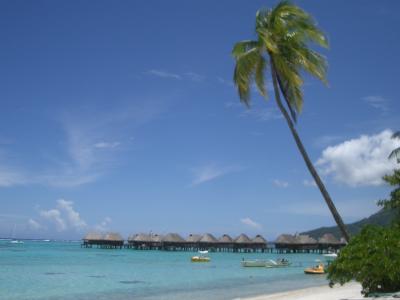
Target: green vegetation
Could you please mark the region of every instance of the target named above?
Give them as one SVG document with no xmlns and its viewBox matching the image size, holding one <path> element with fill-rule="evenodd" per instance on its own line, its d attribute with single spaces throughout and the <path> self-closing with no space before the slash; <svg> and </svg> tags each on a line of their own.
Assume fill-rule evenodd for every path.
<svg viewBox="0 0 400 300">
<path fill-rule="evenodd" d="M 390 193 L 390 198 L 379 202 L 388 212 L 396 212 L 392 225 L 388 228 L 370 225 L 363 228 L 361 233 L 352 238 L 346 247 L 342 249 L 337 259 L 328 267 L 328 279 L 330 279 L 330 284 L 338 283 L 343 284 L 354 279 L 362 284 L 364 294 L 368 295 L 372 293 L 392 293 L 400 291 L 400 216 L 399 212 L 400 210 L 400 169 L 396 169 L 392 175 L 387 175 L 383 178 L 387 183 L 396 188 Z M 399 149 L 398 147 L 390 154 L 389 159 L 393 158 Z M 392 137 L 397 138 L 396 134 Z"/>
<path fill-rule="evenodd" d="M 391 293 L 400 291 L 400 230 L 397 228 L 384 228 L 377 226 L 368 225 L 356 236 L 352 238 L 347 246 L 341 250 L 339 257 L 328 267 L 328 278 L 330 281 L 330 285 L 337 283 L 343 284 L 354 279 L 362 284 L 362 293 L 366 295 L 373 293 Z"/>
<path fill-rule="evenodd" d="M 232 53 L 236 62 L 234 74 L 234 81 L 238 91 L 240 99 L 248 106 L 250 105 L 250 93 L 253 81 L 263 97 L 268 97 L 265 82 L 265 72 L 270 69 L 276 102 L 288 125 L 292 135 L 309 171 L 320 190 L 333 216 L 345 239 L 349 241 L 349 236 L 342 220 L 330 196 L 311 161 L 295 128 L 298 114 L 302 112 L 303 102 L 302 88 L 303 82 L 302 74 L 307 73 L 326 83 L 327 62 L 323 56 L 309 47 L 310 43 L 327 48 L 328 44 L 326 36 L 317 26 L 313 18 L 302 9 L 288 1 L 283 1 L 271 10 L 262 9 L 257 12 L 256 19 L 256 28 L 257 40 L 247 40 L 239 42 L 234 46 Z M 285 102 L 281 101 L 281 93 Z"/>
<path fill-rule="evenodd" d="M 346 227 L 351 236 L 353 236 L 361 232 L 362 228 L 367 225 L 376 225 L 384 227 L 389 227 L 394 220 L 396 215 L 396 211 L 391 209 L 383 209 L 378 212 L 368 217 L 356 222 L 346 225 Z M 336 225 L 331 227 L 322 227 L 309 231 L 300 234 L 305 234 L 317 239 L 326 233 L 332 233 L 336 238 L 340 239 L 342 236 L 340 230 Z"/>
</svg>

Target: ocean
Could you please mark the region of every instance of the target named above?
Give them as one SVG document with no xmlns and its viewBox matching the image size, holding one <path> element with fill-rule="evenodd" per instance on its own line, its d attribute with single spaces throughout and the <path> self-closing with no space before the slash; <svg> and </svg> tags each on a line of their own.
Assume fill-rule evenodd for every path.
<svg viewBox="0 0 400 300">
<path fill-rule="evenodd" d="M 317 259 L 324 261 L 323 256 L 315 254 L 290 254 L 284 255 L 255 253 L 210 253 L 211 263 L 191 263 L 190 258 L 196 253 L 186 252 L 145 251 L 127 249 L 115 250 L 81 248 L 78 242 L 59 242 L 27 241 L 23 244 L 12 244 L 8 241 L 0 241 L 0 299 L 9 300 L 36 299 L 45 300 L 70 300 L 74 299 L 83 300 L 112 300 L 145 299 L 149 300 L 170 299 L 188 299 L 192 300 L 203 299 L 235 299 L 262 294 L 279 292 L 308 287 L 328 284 L 325 275 L 305 275 L 303 271 L 305 267 L 315 265 Z M 244 268 L 240 266 L 241 259 L 274 259 L 284 257 L 292 262 L 292 267 L 271 269 L 263 268 Z"/>
</svg>

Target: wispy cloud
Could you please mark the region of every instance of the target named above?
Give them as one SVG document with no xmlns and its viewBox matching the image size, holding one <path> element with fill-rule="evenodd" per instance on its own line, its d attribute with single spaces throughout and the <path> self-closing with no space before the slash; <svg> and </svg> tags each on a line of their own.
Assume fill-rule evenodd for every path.
<svg viewBox="0 0 400 300">
<path fill-rule="evenodd" d="M 262 121 L 262 122 L 280 119 L 282 118 L 282 116 L 274 107 L 262 108 L 254 107 L 250 107 L 252 108 L 247 109 L 241 113 L 240 117 L 248 117 L 256 119 L 258 121 Z"/>
<path fill-rule="evenodd" d="M 314 180 L 312 180 L 304 179 L 303 181 L 303 185 L 307 187 L 317 187 L 317 185 Z"/>
<path fill-rule="evenodd" d="M 187 72 L 183 74 L 186 78 L 196 82 L 201 82 L 205 80 L 205 76 L 198 74 L 194 72 Z"/>
<path fill-rule="evenodd" d="M 229 80 L 227 80 L 221 77 L 217 77 L 217 81 L 222 84 L 230 87 L 234 87 L 234 85 L 233 81 Z"/>
<path fill-rule="evenodd" d="M 205 76 L 202 75 L 191 71 L 180 74 L 162 70 L 153 69 L 146 72 L 145 73 L 145 74 L 158 77 L 167 79 L 182 80 L 189 80 L 195 82 L 201 82 L 205 80 Z"/>
<path fill-rule="evenodd" d="M 166 78 L 180 80 L 183 78 L 180 75 L 173 73 L 162 70 L 154 70 L 154 69 L 146 72 L 146 74 L 155 76 L 163 78 Z"/>
<path fill-rule="evenodd" d="M 194 176 L 191 186 L 195 186 L 200 184 L 214 180 L 232 172 L 237 171 L 241 169 L 236 166 L 225 166 L 221 167 L 214 164 L 209 164 L 196 168 L 192 169 L 192 172 Z"/>
<path fill-rule="evenodd" d="M 119 142 L 107 142 L 103 141 L 101 142 L 95 143 L 93 146 L 96 148 L 104 149 L 107 148 L 115 148 L 121 145 L 121 143 Z"/>
<path fill-rule="evenodd" d="M 351 186 L 360 186 L 379 185 L 383 184 L 382 176 L 391 172 L 397 166 L 395 161 L 388 160 L 388 156 L 393 149 L 400 146 L 400 141 L 391 138 L 392 134 L 392 130 L 387 130 L 375 135 L 363 135 L 358 138 L 349 140 L 337 145 L 326 148 L 317 162 L 317 165 L 325 175 L 332 175 L 336 181 Z"/>
<path fill-rule="evenodd" d="M 274 179 L 273 182 L 273 184 L 277 187 L 281 188 L 285 188 L 289 187 L 289 183 L 287 181 L 283 181 L 278 179 Z"/>
<path fill-rule="evenodd" d="M 250 218 L 248 217 L 240 219 L 240 222 L 245 225 L 254 229 L 262 229 L 262 225 L 256 222 Z"/>
<path fill-rule="evenodd" d="M 93 116 L 92 112 L 87 115 L 83 113 L 67 114 L 57 118 L 55 125 L 62 131 L 61 143 L 56 146 L 50 145 L 52 152 L 48 154 L 41 168 L 34 169 L 21 167 L 8 158 L 7 148 L 0 148 L 0 187 L 9 187 L 19 185 L 29 185 L 36 184 L 60 187 L 74 187 L 94 182 L 106 174 L 108 170 L 117 166 L 121 158 L 121 153 L 128 151 L 132 140 L 132 130 L 158 117 L 165 109 L 165 104 L 151 100 L 137 105 L 128 105 Z"/>
<path fill-rule="evenodd" d="M 388 100 L 385 98 L 381 96 L 377 95 L 369 95 L 371 96 L 366 96 L 361 99 L 366 102 L 369 105 L 374 108 L 382 111 L 383 112 L 389 111 L 388 110 Z"/>
</svg>

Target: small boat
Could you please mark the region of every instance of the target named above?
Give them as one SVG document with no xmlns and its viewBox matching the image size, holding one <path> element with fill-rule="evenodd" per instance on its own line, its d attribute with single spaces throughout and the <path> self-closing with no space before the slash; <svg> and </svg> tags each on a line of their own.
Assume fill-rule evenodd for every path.
<svg viewBox="0 0 400 300">
<path fill-rule="evenodd" d="M 267 268 L 285 267 L 292 265 L 291 264 L 288 260 L 284 259 L 278 259 L 277 261 L 271 260 L 268 261 L 266 265 Z"/>
<path fill-rule="evenodd" d="M 274 260 L 243 260 L 241 263 L 243 267 L 263 267 L 268 268 L 285 267 L 290 265 L 290 263 L 288 260 L 284 259 L 280 259 L 276 261 Z"/>
<path fill-rule="evenodd" d="M 320 263 L 317 266 L 305 269 L 304 272 L 306 274 L 318 275 L 319 274 L 325 274 L 325 271 L 324 264 Z"/>
<path fill-rule="evenodd" d="M 208 252 L 209 251 L 199 251 L 199 255 L 197 256 L 195 256 L 191 257 L 191 262 L 210 262 L 211 260 L 211 258 L 207 256 Z"/>
<path fill-rule="evenodd" d="M 242 260 L 241 264 L 243 268 L 244 267 L 266 267 L 267 262 L 264 260 Z"/>
<path fill-rule="evenodd" d="M 9 242 L 12 244 L 24 244 L 24 242 L 19 240 L 14 240 L 16 239 L 12 240 Z"/>
</svg>

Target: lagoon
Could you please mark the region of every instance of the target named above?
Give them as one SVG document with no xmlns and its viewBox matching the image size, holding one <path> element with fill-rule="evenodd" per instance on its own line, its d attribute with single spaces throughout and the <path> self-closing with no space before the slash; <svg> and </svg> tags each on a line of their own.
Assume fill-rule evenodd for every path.
<svg viewBox="0 0 400 300">
<path fill-rule="evenodd" d="M 284 256 L 293 263 L 292 267 L 275 269 L 253 268 L 243 268 L 240 264 L 241 259 L 274 259 L 283 257 L 282 255 L 267 253 L 209 253 L 212 261 L 208 263 L 190 263 L 192 252 L 145 251 L 125 249 L 120 250 L 92 249 L 81 248 L 78 242 L 53 242 L 27 241 L 23 244 L 11 244 L 7 241 L 0 241 L 0 299 L 18 300 L 27 299 L 48 300 L 59 299 L 63 300 L 82 299 L 88 300 L 101 299 L 119 300 L 126 299 L 147 299 L 151 300 L 168 299 L 231 299 L 285 291 L 327 284 L 325 276 L 308 276 L 303 273 L 304 268 L 314 264 L 317 259 L 324 260 L 323 256 L 316 254 L 288 254 Z"/>
</svg>

